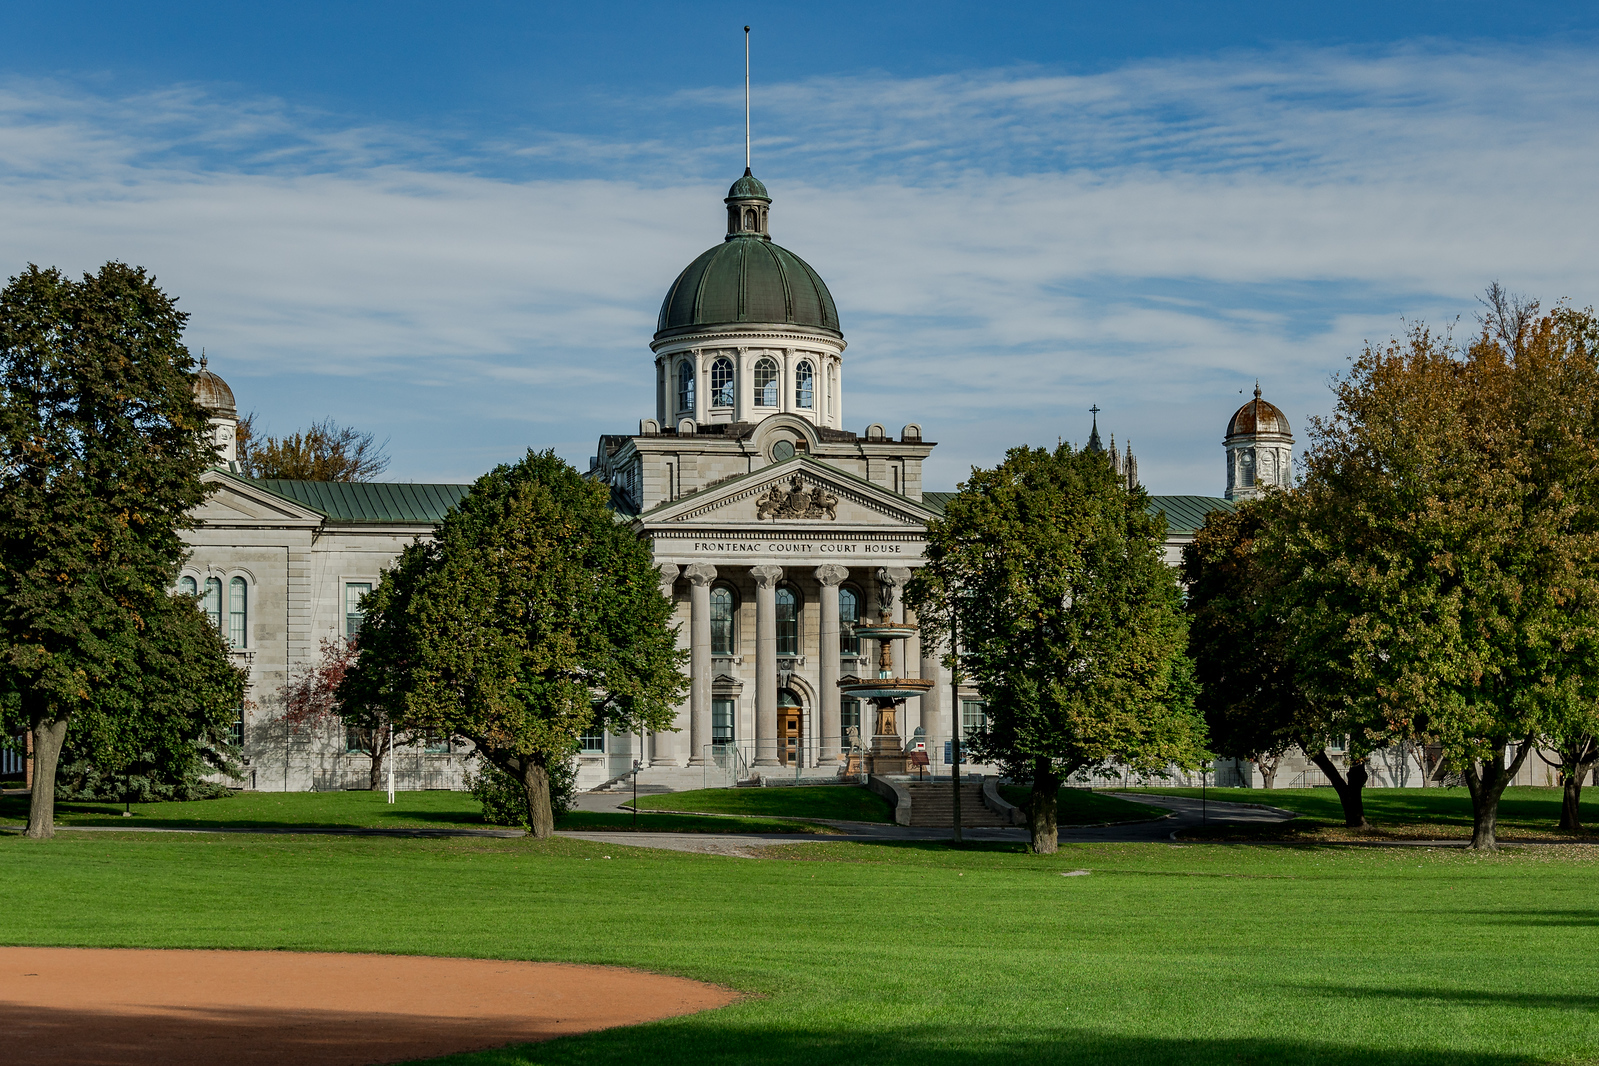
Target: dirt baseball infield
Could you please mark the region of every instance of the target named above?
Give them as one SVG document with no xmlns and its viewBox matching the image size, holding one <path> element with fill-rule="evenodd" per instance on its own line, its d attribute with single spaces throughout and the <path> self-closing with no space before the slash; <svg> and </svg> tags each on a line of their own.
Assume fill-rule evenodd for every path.
<svg viewBox="0 0 1599 1066">
<path fill-rule="evenodd" d="M 85 949 L 0 947 L 0 1059 L 13 1066 L 207 1066 L 211 1064 L 325 1066 L 389 1063 L 532 1041 L 673 1017 L 729 1004 L 738 997 L 728 989 L 683 979 L 602 967 L 507 961 L 396 956 L 245 951 Z"/>
</svg>

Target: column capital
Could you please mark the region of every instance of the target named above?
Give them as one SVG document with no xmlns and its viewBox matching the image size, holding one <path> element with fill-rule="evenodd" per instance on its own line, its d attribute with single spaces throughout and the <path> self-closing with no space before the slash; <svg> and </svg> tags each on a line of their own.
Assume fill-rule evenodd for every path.
<svg viewBox="0 0 1599 1066">
<path fill-rule="evenodd" d="M 845 567 L 835 563 L 829 563 L 816 567 L 815 574 L 817 580 L 825 587 L 836 587 L 848 578 L 849 570 Z"/>
<path fill-rule="evenodd" d="M 717 570 L 713 565 L 702 563 L 695 563 L 685 567 L 682 575 L 694 585 L 701 587 L 708 585 L 717 578 Z"/>
<path fill-rule="evenodd" d="M 656 566 L 662 588 L 667 591 L 674 585 L 680 573 L 681 569 L 678 565 L 669 563 L 661 563 Z"/>
<path fill-rule="evenodd" d="M 750 572 L 756 583 L 757 587 L 764 590 L 774 588 L 784 575 L 783 568 L 772 565 L 763 565 L 750 568 Z"/>
</svg>

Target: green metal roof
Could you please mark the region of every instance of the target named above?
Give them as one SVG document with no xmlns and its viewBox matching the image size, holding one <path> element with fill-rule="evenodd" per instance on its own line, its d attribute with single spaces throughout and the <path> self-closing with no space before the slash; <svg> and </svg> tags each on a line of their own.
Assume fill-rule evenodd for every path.
<svg viewBox="0 0 1599 1066">
<path fill-rule="evenodd" d="M 471 485 L 299 481 L 285 480 L 254 480 L 252 484 L 318 512 L 335 521 L 385 523 L 440 523 L 448 510 L 460 501 L 470 489 Z"/>
<path fill-rule="evenodd" d="M 816 328 L 841 337 L 837 308 L 824 282 L 806 262 L 763 236 L 739 234 L 706 251 L 685 268 L 668 291 L 659 314 L 657 335 L 708 326 L 753 323 L 789 324 Z"/>
<path fill-rule="evenodd" d="M 1169 533 L 1192 533 L 1203 525 L 1207 514 L 1219 510 L 1234 510 L 1236 504 L 1223 498 L 1188 495 L 1171 496 L 1149 496 L 1149 511 L 1154 512 L 1164 512 Z"/>
<path fill-rule="evenodd" d="M 727 199 L 760 198 L 770 200 L 767 189 L 759 179 L 755 178 L 749 168 L 746 168 L 745 174 L 735 181 L 729 190 Z"/>
<path fill-rule="evenodd" d="M 1225 499 L 1205 496 L 1180 495 L 1176 496 L 1149 496 L 1148 509 L 1151 513 L 1164 513 L 1169 533 L 1190 534 L 1203 525 L 1206 515 L 1215 510 L 1234 510 L 1235 504 Z M 958 493 L 924 491 L 922 499 L 925 506 L 940 514 L 944 513 L 947 502 Z"/>
</svg>

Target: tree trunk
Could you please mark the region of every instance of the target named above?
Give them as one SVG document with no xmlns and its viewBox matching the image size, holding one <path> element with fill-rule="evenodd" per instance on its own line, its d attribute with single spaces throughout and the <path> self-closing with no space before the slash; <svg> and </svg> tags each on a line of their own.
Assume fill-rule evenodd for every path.
<svg viewBox="0 0 1599 1066">
<path fill-rule="evenodd" d="M 24 835 L 34 839 L 51 839 L 54 835 L 55 790 L 58 763 L 68 725 L 66 718 L 47 718 L 40 715 L 32 721 L 33 753 L 33 773 L 28 826 Z"/>
<path fill-rule="evenodd" d="M 382 774 L 384 755 L 382 748 L 374 743 L 370 755 L 369 790 L 376 791 L 382 790 Z"/>
<path fill-rule="evenodd" d="M 1563 790 L 1562 809 L 1559 828 L 1566 831 L 1577 832 L 1582 831 L 1579 808 L 1583 777 L 1587 772 L 1589 766 L 1583 765 L 1580 772 L 1574 774 L 1568 770 L 1563 773 Z"/>
<path fill-rule="evenodd" d="M 1504 741 L 1500 742 L 1494 755 L 1480 764 L 1474 759 L 1466 760 L 1463 772 L 1473 803 L 1473 834 L 1471 848 L 1480 851 L 1497 851 L 1496 835 L 1497 809 L 1503 793 L 1533 748 L 1533 736 L 1528 735 L 1518 746 L 1518 752 L 1512 763 L 1507 767 L 1504 760 Z"/>
<path fill-rule="evenodd" d="M 1260 770 L 1264 789 L 1273 790 L 1274 782 L 1277 771 L 1277 759 L 1269 760 L 1262 758 L 1257 761 L 1257 765 Z"/>
<path fill-rule="evenodd" d="M 530 757 L 524 757 L 522 777 L 527 797 L 529 833 L 535 838 L 544 839 L 554 834 L 554 818 L 550 795 L 548 770 Z"/>
<path fill-rule="evenodd" d="M 1029 800 L 1028 809 L 1032 851 L 1037 854 L 1054 854 L 1058 849 L 1058 792 L 1061 780 L 1054 774 L 1051 762 L 1044 757 L 1035 760 L 1032 790 Z"/>
<path fill-rule="evenodd" d="M 1312 762 L 1327 776 L 1339 798 L 1343 809 L 1346 827 L 1353 828 L 1369 828 L 1363 810 L 1363 789 L 1369 777 L 1364 760 L 1355 760 L 1349 769 L 1347 778 L 1338 770 L 1324 749 L 1311 756 Z"/>
</svg>

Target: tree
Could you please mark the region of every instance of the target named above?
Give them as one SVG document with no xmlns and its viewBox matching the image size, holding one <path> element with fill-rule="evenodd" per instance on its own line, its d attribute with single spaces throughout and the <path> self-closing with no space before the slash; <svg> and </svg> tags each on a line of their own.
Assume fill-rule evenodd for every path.
<svg viewBox="0 0 1599 1066">
<path fill-rule="evenodd" d="M 581 734 L 595 722 L 617 732 L 670 729 L 687 680 L 681 669 L 686 655 L 676 650 L 671 603 L 661 592 L 649 549 L 609 512 L 607 488 L 584 478 L 552 453 L 529 453 L 523 461 L 485 474 L 445 519 L 433 543 L 409 546 L 373 591 L 362 627 L 362 653 L 338 689 L 339 701 L 394 708 L 398 720 L 414 731 L 460 735 L 474 742 L 481 757 L 520 782 L 526 797 L 529 831 L 541 838 L 553 832 L 549 768 L 576 755 Z"/>
<path fill-rule="evenodd" d="M 123 717 L 138 713 L 130 693 L 140 658 L 165 639 L 181 640 L 182 625 L 162 625 L 185 547 L 178 534 L 193 523 L 188 514 L 207 494 L 199 475 L 215 461 L 204 411 L 193 398 L 194 363 L 180 341 L 185 316 L 141 269 L 110 263 L 77 283 L 56 271 L 31 266 L 0 291 L 0 684 L 8 729 L 20 725 L 33 733 L 34 779 L 27 835 L 52 837 L 57 763 L 69 724 L 77 715 Z M 199 668 L 207 678 L 218 664 L 209 659 Z"/>
<path fill-rule="evenodd" d="M 301 668 L 286 683 L 280 692 L 285 707 L 284 722 L 293 731 L 335 723 L 353 732 L 358 748 L 370 758 L 368 789 L 376 791 L 382 787 L 383 766 L 395 743 L 394 707 L 384 702 L 340 698 L 340 687 L 360 655 L 359 640 L 353 637 L 348 639 L 324 638 L 318 661 Z M 353 686 L 346 695 L 355 695 Z"/>
<path fill-rule="evenodd" d="M 390 460 L 384 453 L 386 442 L 379 444 L 372 433 L 341 425 L 330 419 L 313 423 L 309 429 L 282 438 L 266 437 L 256 440 L 254 426 L 255 414 L 251 413 L 239 422 L 236 437 L 240 468 L 251 478 L 270 479 L 353 482 L 373 479 L 387 469 Z"/>
<path fill-rule="evenodd" d="M 1530 323 L 1493 327 L 1464 350 L 1420 326 L 1381 349 L 1369 347 L 1334 387 L 1338 405 L 1331 418 L 1313 421 L 1300 492 L 1308 502 L 1304 517 L 1285 544 L 1295 573 L 1294 638 L 1318 654 L 1304 659 L 1299 683 L 1319 701 L 1344 704 L 1357 718 L 1384 719 L 1395 737 L 1434 737 L 1471 792 L 1474 849 L 1494 849 L 1498 800 L 1542 735 L 1581 711 L 1599 622 L 1599 547 L 1595 479 L 1599 466 L 1599 393 L 1594 364 L 1596 330 L 1592 314 L 1563 309 Z"/>
<path fill-rule="evenodd" d="M 1558 761 L 1549 758 L 1543 751 L 1538 752 L 1544 762 L 1558 770 L 1563 790 L 1562 805 L 1559 828 L 1574 832 L 1581 831 L 1580 801 L 1584 780 L 1599 763 L 1599 718 L 1590 711 L 1588 715 L 1571 715 L 1543 738 L 1545 744 Z"/>
<path fill-rule="evenodd" d="M 66 735 L 57 772 L 57 798 L 162 800 L 203 798 L 226 794 L 224 786 L 203 780 L 214 772 L 240 777 L 239 750 L 230 735 L 243 706 L 246 675 L 230 664 L 227 643 L 191 596 L 172 595 L 162 609 L 150 612 L 125 676 L 101 688 L 99 699 L 75 716 Z"/>
<path fill-rule="evenodd" d="M 1069 776 L 1116 764 L 1160 773 L 1173 763 L 1192 769 L 1202 759 L 1205 728 L 1193 706 L 1195 689 L 1175 575 L 1162 561 L 1163 520 L 1147 513 L 1145 492 L 1125 488 L 1104 456 L 1063 445 L 1056 450 L 1014 448 L 994 470 L 977 470 L 928 529 L 927 563 L 906 590 L 924 629 L 935 639 L 957 625 L 962 648 L 960 664 L 987 701 L 988 726 L 972 740 L 975 757 L 998 763 L 1009 777 L 1032 780 L 1029 816 L 1034 851 L 1055 851 L 1057 789 Z"/>
<path fill-rule="evenodd" d="M 1193 657 L 1200 685 L 1199 708 L 1204 715 L 1213 749 L 1221 755 L 1254 761 L 1273 777 L 1279 756 L 1297 746 L 1326 776 L 1340 799 L 1347 827 L 1364 827 L 1363 789 L 1368 779 L 1367 758 L 1389 738 L 1386 720 L 1355 715 L 1357 708 L 1341 700 L 1316 699 L 1300 681 L 1305 671 L 1326 671 L 1315 643 L 1298 640 L 1295 624 L 1295 561 L 1286 548 L 1289 536 L 1304 519 L 1305 498 L 1291 490 L 1244 503 L 1235 511 L 1213 510 L 1183 553 L 1183 578 L 1188 591 L 1189 654 Z M 1340 770 L 1328 751 L 1328 737 L 1348 738 L 1346 770 Z"/>
</svg>

